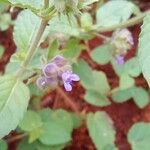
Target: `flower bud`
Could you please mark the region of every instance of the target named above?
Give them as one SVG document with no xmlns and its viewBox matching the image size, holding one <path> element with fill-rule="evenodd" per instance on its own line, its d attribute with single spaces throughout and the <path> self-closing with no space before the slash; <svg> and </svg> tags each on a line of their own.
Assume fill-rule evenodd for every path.
<svg viewBox="0 0 150 150">
<path fill-rule="evenodd" d="M 56 64 L 58 67 L 62 67 L 68 63 L 68 61 L 63 57 L 59 55 L 55 56 L 52 60 L 52 62 Z"/>
<path fill-rule="evenodd" d="M 57 76 L 57 72 L 58 68 L 56 64 L 54 63 L 49 63 L 45 65 L 43 69 L 43 73 L 45 77 L 49 78 L 50 77 L 56 77 Z"/>
<path fill-rule="evenodd" d="M 121 55 L 125 55 L 130 48 L 131 50 L 131 48 L 133 45 L 134 44 L 133 39 L 131 32 L 127 29 L 121 29 L 123 30 L 118 30 L 114 32 L 112 37 L 112 41 L 111 43 L 115 46 L 116 50 L 116 54 Z"/>
</svg>

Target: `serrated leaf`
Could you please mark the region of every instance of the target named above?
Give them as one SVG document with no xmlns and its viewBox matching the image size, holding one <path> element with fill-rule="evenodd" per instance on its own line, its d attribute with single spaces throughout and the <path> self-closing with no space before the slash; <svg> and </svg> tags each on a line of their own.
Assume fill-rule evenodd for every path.
<svg viewBox="0 0 150 150">
<path fill-rule="evenodd" d="M 12 76 L 6 76 L 0 77 L 0 115 L 0 138 L 4 137 L 6 135 L 12 130 L 14 130 L 17 126 L 22 118 L 27 108 L 30 96 L 28 88 L 19 80 Z"/>
<path fill-rule="evenodd" d="M 129 19 L 132 14 L 137 13 L 138 13 L 138 7 L 134 4 L 131 2 L 124 0 L 112 0 L 114 1 L 110 1 L 105 4 L 98 9 L 97 12 L 96 16 L 97 24 L 101 26 L 106 27 L 118 24 L 125 21 Z"/>
<path fill-rule="evenodd" d="M 150 102 L 149 97 L 149 95 L 145 89 L 141 87 L 132 87 L 127 89 L 121 90 L 119 90 L 113 93 L 112 96 L 112 97 L 115 102 L 121 103 L 126 101 L 132 98 L 136 104 L 139 108 L 143 108 Z"/>
<path fill-rule="evenodd" d="M 39 139 L 43 144 L 48 145 L 54 145 L 63 144 L 70 141 L 71 139 L 71 134 L 67 131 L 65 130 L 67 129 L 55 122 L 52 122 L 51 120 L 43 124 L 43 132 L 40 137 Z"/>
<path fill-rule="evenodd" d="M 150 60 L 150 53 L 149 49 L 150 45 L 149 42 L 150 36 L 149 31 L 150 33 L 150 13 L 148 13 L 144 19 L 144 23 L 143 23 L 140 36 L 139 41 L 138 56 L 139 60 L 142 70 L 142 72 L 149 85 L 150 85 L 150 66 L 149 68 Z"/>
<path fill-rule="evenodd" d="M 40 114 L 42 118 L 43 123 L 44 121 L 43 125 L 42 130 L 43 128 L 43 132 L 40 138 L 39 138 L 42 143 L 48 145 L 52 145 L 63 144 L 70 141 L 71 139 L 71 135 L 73 128 L 73 121 L 70 114 L 64 110 L 60 109 L 59 110 L 53 111 L 49 109 L 44 109 L 46 110 L 41 111 Z M 67 121 L 67 125 L 66 123 Z"/>
<path fill-rule="evenodd" d="M 38 11 L 41 7 L 42 9 L 43 1 L 39 0 L 8 0 L 10 3 L 16 6 L 23 8 L 28 8 L 34 11 Z"/>
<path fill-rule="evenodd" d="M 69 23 L 68 19 L 66 15 L 62 15 L 59 17 L 57 16 L 52 18 L 49 23 L 49 28 L 48 28 L 50 33 L 52 34 L 55 33 L 62 33 L 66 35 L 73 36 L 79 36 L 78 24 L 76 19 L 73 15 L 71 18 Z"/>
<path fill-rule="evenodd" d="M 20 122 L 19 127 L 23 130 L 29 132 L 42 126 L 43 123 L 42 122 L 41 118 L 39 114 L 33 111 L 29 110 L 25 113 L 23 120 Z"/>
<path fill-rule="evenodd" d="M 93 83 L 93 75 L 92 70 L 88 64 L 83 60 L 79 60 L 78 63 L 73 65 L 73 69 L 75 73 L 77 73 L 80 77 L 81 81 L 80 79 L 82 85 L 86 88 L 90 87 L 88 88 L 90 88 Z"/>
<path fill-rule="evenodd" d="M 150 143 L 149 145 L 150 137 L 150 123 L 139 122 L 141 123 L 137 123 L 132 126 L 128 133 L 128 140 L 131 145 L 132 149 L 133 150 L 149 150 L 150 148 Z"/>
<path fill-rule="evenodd" d="M 103 95 L 98 92 L 90 90 L 87 90 L 84 99 L 85 97 L 86 102 L 87 102 L 93 105 L 97 106 L 101 106 L 102 107 L 110 105 L 111 103 L 107 97 L 108 96 Z"/>
<path fill-rule="evenodd" d="M 0 150 L 7 150 L 8 148 L 6 141 L 5 141 L 1 139 L 0 142 Z"/>
<path fill-rule="evenodd" d="M 92 83 L 91 87 L 87 88 L 95 91 L 96 91 L 104 95 L 107 95 L 110 90 L 110 87 L 106 76 L 104 72 L 100 71 L 93 71 L 93 85 Z"/>
<path fill-rule="evenodd" d="M 111 146 L 111 147 L 115 147 L 115 143 L 114 145 L 115 139 L 115 134 L 116 134 L 115 130 L 113 126 L 113 123 L 109 116 L 104 112 L 98 112 L 94 114 L 93 113 L 89 113 L 87 116 L 87 125 L 90 136 L 95 145 L 97 150 L 102 150 L 106 149 Z"/>
<path fill-rule="evenodd" d="M 28 10 L 23 10 L 18 16 L 15 22 L 13 36 L 14 36 L 14 40 L 16 45 L 18 49 L 18 50 L 27 51 L 30 44 L 33 36 L 37 31 L 37 29 L 40 23 L 40 18 L 38 17 L 30 11 Z"/>
<path fill-rule="evenodd" d="M 108 63 L 112 58 L 112 54 L 111 49 L 112 49 L 110 45 L 106 44 L 103 45 L 96 48 L 92 51 L 91 56 L 94 61 L 99 64 L 102 64 L 103 65 Z"/>
</svg>

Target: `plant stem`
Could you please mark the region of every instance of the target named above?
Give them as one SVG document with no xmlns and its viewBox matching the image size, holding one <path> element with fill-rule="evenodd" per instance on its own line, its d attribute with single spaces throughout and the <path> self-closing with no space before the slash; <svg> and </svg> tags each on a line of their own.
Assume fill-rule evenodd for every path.
<svg viewBox="0 0 150 150">
<path fill-rule="evenodd" d="M 47 9 L 45 8 L 49 7 L 49 0 L 44 0 L 44 8 Z"/>
<path fill-rule="evenodd" d="M 77 106 L 72 100 L 71 98 L 67 96 L 65 92 L 59 87 L 56 89 L 57 93 L 58 93 L 63 97 L 66 102 L 67 103 L 68 103 L 73 110 L 78 114 L 80 114 L 79 110 Z"/>
<path fill-rule="evenodd" d="M 29 134 L 25 133 L 22 133 L 24 134 L 20 134 L 12 137 L 8 139 L 7 140 L 8 143 L 12 143 L 21 139 L 27 136 Z"/>
<path fill-rule="evenodd" d="M 104 32 L 109 32 L 115 30 L 119 28 L 126 28 L 137 24 L 141 22 L 142 22 L 143 19 L 148 12 L 144 12 L 146 13 L 141 13 L 141 14 L 133 18 L 132 18 L 125 22 L 123 22 L 119 24 L 110 26 L 111 27 L 105 27 L 95 26 L 96 31 L 101 32 L 101 33 Z"/>
<path fill-rule="evenodd" d="M 20 77 L 21 77 L 26 69 L 27 65 L 28 65 L 32 58 L 35 53 L 38 46 L 41 38 L 47 25 L 48 21 L 47 20 L 43 20 L 42 18 L 40 25 L 40 26 L 35 37 L 33 39 L 28 51 L 25 59 L 21 65 L 21 67 L 19 71 L 17 72 L 17 76 Z"/>
</svg>

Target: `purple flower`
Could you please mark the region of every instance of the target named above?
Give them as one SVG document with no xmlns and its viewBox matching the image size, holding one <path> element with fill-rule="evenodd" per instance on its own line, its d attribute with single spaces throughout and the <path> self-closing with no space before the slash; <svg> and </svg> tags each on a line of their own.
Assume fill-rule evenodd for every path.
<svg viewBox="0 0 150 150">
<path fill-rule="evenodd" d="M 52 62 L 56 64 L 58 67 L 62 67 L 68 63 L 68 61 L 63 57 L 59 55 L 55 56 L 52 60 Z"/>
<path fill-rule="evenodd" d="M 119 65 L 123 65 L 125 63 L 124 56 L 118 55 L 117 54 L 115 61 L 116 59 L 116 63 Z"/>
<path fill-rule="evenodd" d="M 45 77 L 49 78 L 50 77 L 56 77 L 57 75 L 58 68 L 55 63 L 49 63 L 45 65 L 43 69 L 43 73 Z"/>
<path fill-rule="evenodd" d="M 73 71 L 67 71 L 62 74 L 62 78 L 64 85 L 66 91 L 71 91 L 72 89 L 72 82 L 75 81 L 79 81 L 80 80 L 79 76 L 73 73 L 71 72 Z"/>
<path fill-rule="evenodd" d="M 58 85 L 58 81 L 57 78 L 54 78 L 50 77 L 52 78 L 47 78 L 44 76 L 38 78 L 36 84 L 37 82 L 37 86 L 41 89 L 45 89 L 47 87 L 54 88 Z"/>
<path fill-rule="evenodd" d="M 37 86 L 41 89 L 44 89 L 47 85 L 45 78 L 46 77 L 39 77 L 36 82 Z"/>
</svg>

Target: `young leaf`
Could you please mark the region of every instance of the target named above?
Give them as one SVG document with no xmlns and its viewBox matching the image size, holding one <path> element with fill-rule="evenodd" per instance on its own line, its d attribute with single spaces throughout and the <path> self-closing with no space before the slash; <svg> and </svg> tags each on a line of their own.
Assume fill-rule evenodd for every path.
<svg viewBox="0 0 150 150">
<path fill-rule="evenodd" d="M 134 57 L 132 58 L 125 63 L 125 72 L 129 73 L 127 74 L 133 77 L 138 77 L 141 73 L 141 67 L 139 63 L 139 59 L 138 61 L 137 57 Z"/>
<path fill-rule="evenodd" d="M 149 42 L 150 36 L 149 31 L 150 33 L 150 13 L 148 13 L 144 19 L 144 22 L 142 26 L 142 29 L 139 40 L 139 44 L 138 55 L 140 64 L 142 68 L 142 72 L 149 85 L 150 85 L 150 70 L 149 66 L 150 62 L 150 53 L 149 49 L 150 45 Z"/>
<path fill-rule="evenodd" d="M 89 113 L 87 116 L 87 125 L 90 136 L 92 139 L 95 145 L 97 150 L 102 150 L 109 149 L 109 147 L 113 147 L 113 149 L 118 149 L 116 148 L 115 147 L 115 130 L 113 126 L 113 123 L 109 116 L 104 112 L 98 112 L 94 114 L 93 113 Z"/>
<path fill-rule="evenodd" d="M 28 104 L 28 103 L 30 96 L 28 88 L 19 80 L 18 80 L 13 76 L 6 75 L 1 77 L 0 78 L 0 116 L 0 138 L 1 138 L 8 134 L 10 131 L 15 129 L 23 117 L 25 111 L 26 111 Z"/>
<path fill-rule="evenodd" d="M 40 22 L 40 18 L 38 17 L 30 11 L 28 10 L 23 10 L 18 16 L 16 22 L 15 20 L 14 30 L 13 34 L 15 43 L 18 49 L 18 50 L 27 51 L 32 39 L 33 35 L 35 35 L 35 34 L 37 30 L 35 29 L 37 29 Z"/>
<path fill-rule="evenodd" d="M 3 150 L 7 150 L 8 148 L 6 141 L 5 141 L 1 139 L 0 142 L 0 149 Z"/>
<path fill-rule="evenodd" d="M 131 2 L 130 2 L 126 0 L 112 0 L 114 1 L 110 1 L 105 4 L 98 9 L 97 12 L 96 16 L 97 24 L 104 27 L 109 26 L 115 25 L 125 21 L 129 19 L 132 14 L 140 12 L 138 11 L 138 7 Z"/>
<path fill-rule="evenodd" d="M 119 88 L 122 90 L 127 89 L 134 86 L 135 82 L 134 79 L 127 74 L 125 73 L 123 73 L 120 78 L 119 84 Z"/>
<path fill-rule="evenodd" d="M 139 122 L 141 123 L 137 123 L 132 126 L 128 133 L 128 140 L 131 145 L 132 149 L 133 150 L 149 150 L 150 148 L 150 143 L 149 145 L 150 137 L 150 123 Z"/>
<path fill-rule="evenodd" d="M 103 45 L 96 48 L 92 51 L 91 56 L 94 61 L 99 64 L 103 64 L 102 65 L 106 64 L 112 59 L 112 55 L 111 50 L 112 49 L 110 45 L 106 44 Z"/>
<path fill-rule="evenodd" d="M 106 97 L 108 96 L 103 95 L 99 92 L 94 91 L 90 90 L 87 90 L 84 98 L 85 98 L 86 101 L 91 104 L 97 106 L 101 106 L 102 107 L 107 106 L 111 104 L 108 98 Z"/>
</svg>

